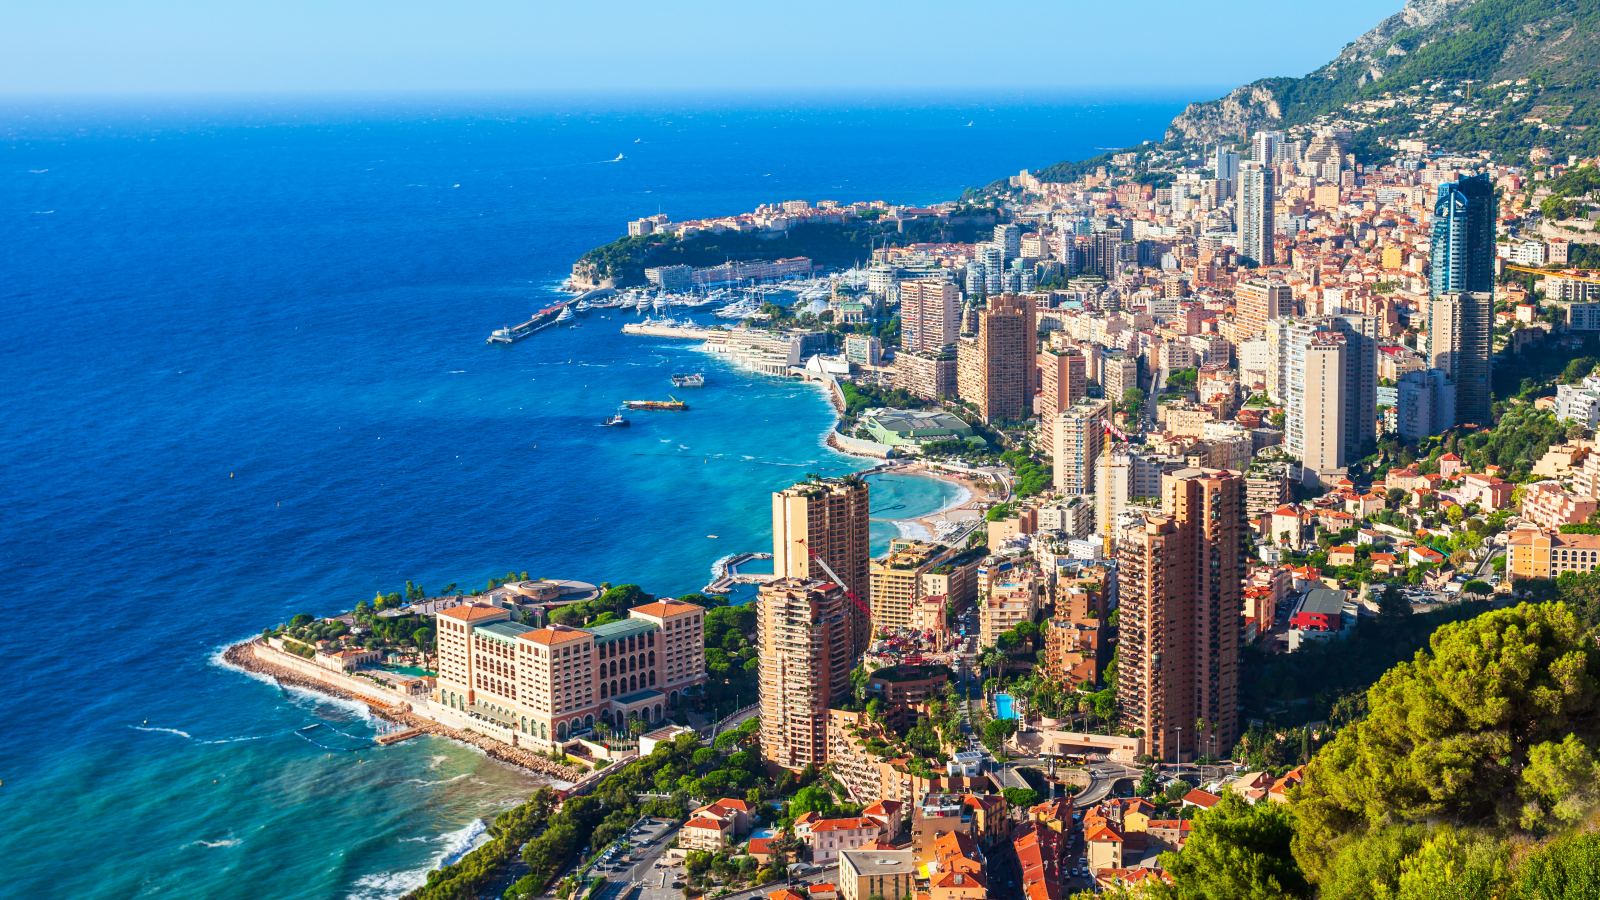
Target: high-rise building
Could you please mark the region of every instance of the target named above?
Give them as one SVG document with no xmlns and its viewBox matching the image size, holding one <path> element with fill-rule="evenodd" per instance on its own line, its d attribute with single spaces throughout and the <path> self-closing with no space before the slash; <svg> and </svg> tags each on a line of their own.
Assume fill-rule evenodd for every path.
<svg viewBox="0 0 1600 900">
<path fill-rule="evenodd" d="M 1237 208 L 1239 253 L 1261 265 L 1272 265 L 1275 261 L 1274 237 L 1275 231 L 1274 205 L 1275 189 L 1275 175 L 1271 165 L 1252 160 L 1240 164 Z"/>
<path fill-rule="evenodd" d="M 893 387 L 906 390 L 916 396 L 932 400 L 941 400 L 955 397 L 957 393 L 957 361 L 954 347 L 932 352 L 919 352 L 904 350 L 896 354 L 893 365 Z"/>
<path fill-rule="evenodd" d="M 1004 260 L 1010 260 L 1016 258 L 1020 255 L 1021 227 L 1015 224 L 996 224 L 993 230 L 993 243 L 1000 248 Z"/>
<path fill-rule="evenodd" d="M 1429 346 L 1430 365 L 1444 371 L 1456 389 L 1456 423 L 1490 423 L 1492 396 L 1490 390 L 1497 197 L 1488 175 L 1478 175 L 1439 185 L 1433 213 L 1430 265 Z"/>
<path fill-rule="evenodd" d="M 1267 322 L 1284 318 L 1293 314 L 1293 300 L 1289 286 L 1280 282 L 1247 281 L 1239 283 L 1235 291 L 1235 317 L 1237 325 L 1237 341 L 1243 341 L 1263 334 Z"/>
<path fill-rule="evenodd" d="M 1472 292 L 1492 292 L 1494 288 L 1495 238 L 1497 203 L 1494 187 L 1487 175 L 1478 175 L 1439 185 L 1433 213 L 1430 265 L 1430 288 L 1433 295 Z"/>
<path fill-rule="evenodd" d="M 1121 403 L 1127 389 L 1139 386 L 1138 371 L 1138 359 L 1121 351 L 1113 351 L 1105 354 L 1101 359 L 1100 372 L 1100 381 L 1104 397 L 1114 403 Z"/>
<path fill-rule="evenodd" d="M 1276 131 L 1258 131 L 1252 135 L 1251 161 L 1270 166 L 1279 160 L 1282 153 L 1283 143 L 1283 133 Z"/>
<path fill-rule="evenodd" d="M 1232 185 L 1237 177 L 1240 160 L 1238 153 L 1219 145 L 1216 149 L 1213 161 L 1214 178 L 1228 186 L 1223 191 L 1227 194 L 1232 194 Z"/>
<path fill-rule="evenodd" d="M 1424 438 L 1442 433 L 1456 424 L 1455 399 L 1455 387 L 1441 369 L 1414 369 L 1401 374 L 1396 383 L 1396 415 L 1399 435 L 1402 441 L 1414 443 Z"/>
<path fill-rule="evenodd" d="M 1035 398 L 1034 413 L 1043 421 L 1048 421 L 1057 414 L 1086 396 L 1086 356 L 1076 348 L 1066 348 L 1059 350 L 1042 350 L 1039 354 L 1039 391 Z"/>
<path fill-rule="evenodd" d="M 1427 359 L 1429 366 L 1443 371 L 1455 388 L 1455 424 L 1490 424 L 1492 397 L 1490 382 L 1491 372 L 1493 323 L 1493 296 L 1490 292 L 1441 293 L 1428 299 Z"/>
<path fill-rule="evenodd" d="M 1116 531 L 1132 499 L 1160 497 L 1162 478 L 1166 473 L 1185 467 L 1177 458 L 1159 456 L 1141 445 L 1115 444 L 1107 447 L 1101 455 L 1097 469 L 1094 491 L 1096 505 L 1095 518 L 1108 558 L 1113 551 Z"/>
<path fill-rule="evenodd" d="M 1084 399 L 1054 417 L 1053 441 L 1054 488 L 1062 493 L 1070 495 L 1085 495 L 1094 493 L 1097 463 L 1106 442 L 1105 429 L 1110 407 L 1108 401 Z"/>
<path fill-rule="evenodd" d="M 851 652 L 851 603 L 839 586 L 829 581 L 783 578 L 760 586 L 757 602 L 757 639 L 760 660 L 759 705 L 761 753 L 768 762 L 794 770 L 827 762 L 827 708 L 844 698 L 850 689 L 849 674 L 858 659 Z"/>
<path fill-rule="evenodd" d="M 1035 388 L 1037 343 L 1036 309 L 1031 298 L 1014 295 L 991 296 L 979 315 L 976 335 L 963 335 L 958 342 L 957 371 L 958 396 L 973 405 L 985 421 L 1019 421 L 1029 417 Z"/>
<path fill-rule="evenodd" d="M 978 254 L 983 270 L 985 287 L 984 292 L 985 296 L 994 296 L 1002 293 L 1004 289 L 1005 258 L 1003 247 L 997 244 L 984 244 L 979 246 Z"/>
<path fill-rule="evenodd" d="M 866 606 L 869 595 L 870 550 L 869 489 L 865 480 L 855 475 L 837 479 L 819 479 L 800 483 L 773 494 L 773 572 L 778 578 L 803 581 L 834 580 L 816 560 L 819 556 L 845 584 L 841 586 Z M 870 635 L 870 618 L 852 606 L 849 615 L 852 625 L 846 650 L 853 660 L 865 651 Z"/>
<path fill-rule="evenodd" d="M 901 345 L 904 350 L 920 353 L 938 353 L 955 342 L 959 332 L 960 318 L 959 311 L 960 293 L 955 284 L 944 278 L 904 281 L 899 286 L 901 313 Z"/>
<path fill-rule="evenodd" d="M 1287 347 L 1282 355 L 1285 360 L 1285 449 L 1303 463 L 1307 478 L 1332 479 L 1342 474 L 1350 459 L 1346 393 L 1355 387 L 1346 383 L 1347 343 L 1343 334 L 1320 322 L 1295 322 L 1282 332 Z"/>
<path fill-rule="evenodd" d="M 1225 756 L 1238 736 L 1238 685 L 1240 640 L 1243 627 L 1242 584 L 1244 572 L 1244 493 L 1241 475 L 1222 470 L 1183 469 L 1163 478 L 1163 512 L 1146 514 L 1119 535 L 1118 693 L 1122 726 L 1144 734 L 1145 752 L 1159 760 L 1192 759 L 1199 755 Z"/>
</svg>

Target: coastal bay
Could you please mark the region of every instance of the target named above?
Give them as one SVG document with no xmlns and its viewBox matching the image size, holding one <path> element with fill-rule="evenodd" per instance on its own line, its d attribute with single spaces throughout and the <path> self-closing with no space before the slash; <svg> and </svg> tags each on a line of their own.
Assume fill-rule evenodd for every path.
<svg viewBox="0 0 1600 900">
<path fill-rule="evenodd" d="M 518 570 L 683 593 L 703 586 L 711 559 L 768 542 L 768 492 L 811 473 L 838 474 L 864 465 L 820 446 L 832 415 L 813 387 L 724 371 L 673 342 L 623 337 L 616 316 L 542 334 L 514 347 L 485 348 L 483 336 L 546 303 L 572 259 L 642 212 L 717 213 L 789 196 L 864 195 L 932 201 L 1025 165 L 1153 135 L 1181 103 L 995 105 L 987 99 L 968 106 L 629 109 L 358 105 L 22 110 L 5 140 L 16 164 L 0 171 L 0 236 L 12 250 L 4 279 L 6 374 L 22 395 L 4 438 L 4 574 L 83 604 L 65 623 L 24 616 L 1 637 L 0 665 L 17 689 L 0 702 L 10 738 L 0 750 L 0 778 L 18 826 L 0 836 L 19 894 L 214 896 L 248 884 L 258 896 L 392 896 L 478 837 L 482 818 L 524 797 L 539 781 L 453 742 L 429 737 L 383 749 L 330 750 L 295 735 L 320 722 L 370 743 L 365 710 L 238 676 L 212 661 L 218 649 L 301 611 L 329 614 L 412 579 L 436 590 Z M 626 435 L 596 425 L 620 400 L 666 396 L 669 373 L 703 367 L 711 380 L 688 413 L 642 414 Z M 954 488 L 892 476 L 874 484 L 879 517 L 946 504 Z M 116 858 L 83 857 L 83 846 L 118 846 Z M 625 164 L 601 163 L 638 139 Z M 875 545 L 899 532 L 880 517 Z M 847 151 L 836 142 L 841 131 L 864 136 Z"/>
</svg>

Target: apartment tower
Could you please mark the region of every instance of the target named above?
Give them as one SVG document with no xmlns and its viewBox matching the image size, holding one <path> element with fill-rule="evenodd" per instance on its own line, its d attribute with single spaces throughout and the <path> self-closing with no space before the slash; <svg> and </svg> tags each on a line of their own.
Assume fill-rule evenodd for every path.
<svg viewBox="0 0 1600 900">
<path fill-rule="evenodd" d="M 1244 489 L 1240 474 L 1223 470 L 1182 469 L 1163 478 L 1163 512 L 1148 513 L 1118 536 L 1120 598 L 1118 686 L 1122 726 L 1144 733 L 1145 751 L 1158 760 L 1189 760 L 1201 755 L 1225 756 L 1238 736 L 1239 651 L 1243 626 L 1242 585 L 1244 570 Z"/>
<path fill-rule="evenodd" d="M 899 285 L 902 329 L 901 345 L 903 350 L 915 353 L 937 354 L 954 343 L 959 333 L 960 317 L 960 292 L 955 284 L 944 278 L 906 281 Z"/>
<path fill-rule="evenodd" d="M 760 586 L 757 602 L 757 638 L 760 656 L 759 707 L 761 752 L 767 762 L 793 770 L 826 763 L 828 707 L 845 697 L 850 688 L 849 674 L 858 659 L 851 651 L 852 604 L 838 585 L 822 580 L 782 578 Z"/>
<path fill-rule="evenodd" d="M 1038 354 L 1039 390 L 1034 403 L 1034 413 L 1043 421 L 1048 421 L 1086 396 L 1087 360 L 1083 353 L 1074 347 L 1057 350 L 1043 350 Z"/>
<path fill-rule="evenodd" d="M 837 479 L 820 479 L 799 483 L 773 495 L 773 536 L 774 572 L 778 578 L 810 581 L 834 579 L 815 559 L 820 558 L 843 582 L 842 587 L 867 605 L 869 594 L 869 488 L 864 478 L 849 476 Z M 848 652 L 854 659 L 868 646 L 871 625 L 868 616 L 852 609 Z"/>
<path fill-rule="evenodd" d="M 1272 265 L 1275 261 L 1274 239 L 1275 227 L 1274 211 L 1275 177 L 1271 164 L 1251 160 L 1240 164 L 1238 187 L 1238 233 L 1239 253 L 1261 265 Z"/>
<path fill-rule="evenodd" d="M 1036 378 L 1037 332 L 1036 310 L 1032 298 L 1007 294 L 991 297 L 979 314 L 976 333 L 962 336 L 958 342 L 957 376 L 958 396 L 973 405 L 985 421 L 1020 421 L 1030 416 Z"/>
</svg>

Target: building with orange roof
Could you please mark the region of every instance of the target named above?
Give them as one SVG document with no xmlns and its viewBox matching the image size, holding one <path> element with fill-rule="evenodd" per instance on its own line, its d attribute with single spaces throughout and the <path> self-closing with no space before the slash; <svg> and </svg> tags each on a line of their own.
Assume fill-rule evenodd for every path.
<svg viewBox="0 0 1600 900">
<path fill-rule="evenodd" d="M 742 800 L 731 798 L 722 798 L 692 811 L 688 820 L 679 832 L 679 847 L 688 850 L 720 850 L 731 845 L 739 834 L 749 829 L 751 820 L 747 804 Z"/>
<path fill-rule="evenodd" d="M 818 864 L 828 864 L 834 862 L 842 851 L 868 848 L 884 837 L 883 823 L 874 818 L 858 816 L 816 820 L 809 825 L 806 841 L 811 853 L 811 862 Z"/>
<path fill-rule="evenodd" d="M 441 610 L 436 617 L 438 673 L 432 700 L 442 721 L 517 745 L 556 749 L 598 722 L 620 723 L 635 719 L 658 724 L 683 695 L 704 682 L 703 608 L 691 604 L 662 600 L 630 610 L 628 618 L 585 629 L 559 624 L 536 629 L 512 621 L 509 610 L 483 604 L 467 604 Z"/>
</svg>

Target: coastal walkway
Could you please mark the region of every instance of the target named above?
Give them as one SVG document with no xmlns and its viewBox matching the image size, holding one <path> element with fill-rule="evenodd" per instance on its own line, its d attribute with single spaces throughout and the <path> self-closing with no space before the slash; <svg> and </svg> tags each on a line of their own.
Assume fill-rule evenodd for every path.
<svg viewBox="0 0 1600 900">
<path fill-rule="evenodd" d="M 747 552 L 721 557 L 713 563 L 710 582 L 702 589 L 702 593 L 713 594 L 725 593 L 737 585 L 759 585 L 773 580 L 775 576 L 770 573 L 742 573 L 738 571 L 740 566 L 751 561 L 772 559 L 772 554 L 763 552 Z"/>
</svg>

